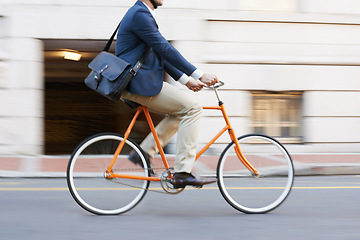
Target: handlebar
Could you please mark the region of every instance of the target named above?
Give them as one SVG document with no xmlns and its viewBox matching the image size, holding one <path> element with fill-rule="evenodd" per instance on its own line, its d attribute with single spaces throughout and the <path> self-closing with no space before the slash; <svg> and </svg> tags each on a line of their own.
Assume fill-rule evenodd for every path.
<svg viewBox="0 0 360 240">
<path fill-rule="evenodd" d="M 206 88 L 212 89 L 214 90 L 219 103 L 220 104 L 222 104 L 222 101 L 221 100 L 218 92 L 217 89 L 218 88 L 225 85 L 225 83 L 221 81 L 219 81 L 219 82 L 209 87 Z"/>
<path fill-rule="evenodd" d="M 225 83 L 221 81 L 219 81 L 219 82 L 209 87 L 206 88 L 212 89 L 216 89 L 220 87 L 225 85 Z"/>
</svg>

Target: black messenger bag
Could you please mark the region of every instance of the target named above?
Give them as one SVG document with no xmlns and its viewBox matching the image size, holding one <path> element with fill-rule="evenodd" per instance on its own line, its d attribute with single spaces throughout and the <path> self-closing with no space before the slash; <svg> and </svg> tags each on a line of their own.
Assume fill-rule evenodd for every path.
<svg viewBox="0 0 360 240">
<path fill-rule="evenodd" d="M 125 90 L 129 83 L 131 79 L 135 76 L 142 65 L 150 50 L 148 46 L 145 52 L 137 63 L 132 68 L 131 64 L 116 56 L 108 52 L 112 42 L 119 28 L 120 23 L 107 43 L 103 51 L 96 56 L 90 63 L 88 67 L 92 70 L 85 80 L 85 84 L 91 89 L 112 100 L 115 101 L 119 100 L 123 91 Z"/>
</svg>

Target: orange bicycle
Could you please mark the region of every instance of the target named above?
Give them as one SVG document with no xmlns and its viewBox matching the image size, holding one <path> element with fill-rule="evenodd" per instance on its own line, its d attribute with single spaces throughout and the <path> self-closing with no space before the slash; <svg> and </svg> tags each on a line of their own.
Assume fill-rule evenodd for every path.
<svg viewBox="0 0 360 240">
<path fill-rule="evenodd" d="M 103 133 L 92 136 L 85 140 L 75 149 L 70 158 L 67 169 L 67 183 L 72 196 L 81 207 L 94 214 L 107 215 L 120 214 L 128 211 L 137 205 L 149 190 L 156 191 L 159 190 L 149 188 L 150 182 L 160 182 L 162 189 L 167 193 L 174 194 L 179 193 L 184 189 L 174 189 L 170 181 L 174 173 L 167 160 L 156 133 L 155 128 L 147 108 L 141 105 L 137 110 L 125 134 Z M 231 141 L 221 154 L 215 171 L 207 176 L 217 177 L 218 187 L 225 200 L 234 208 L 245 213 L 266 213 L 278 207 L 288 196 L 292 187 L 294 176 L 293 164 L 289 154 L 282 144 L 273 138 L 262 134 L 252 134 L 236 137 L 225 109 L 224 104 L 219 97 L 218 88 L 225 84 L 221 83 L 212 87 L 219 102 L 218 106 L 203 107 L 203 109 L 220 110 L 225 121 L 225 125 L 213 139 L 200 150 L 195 159 L 197 159 L 224 133 L 228 131 Z M 138 116 L 143 110 L 157 145 L 163 164 L 163 170 L 161 174 L 155 172 L 140 146 L 128 137 L 129 136 Z M 129 160 L 128 156 L 130 151 L 136 151 L 141 158 L 142 166 L 136 165 Z M 203 189 L 214 189 L 208 186 Z"/>
</svg>

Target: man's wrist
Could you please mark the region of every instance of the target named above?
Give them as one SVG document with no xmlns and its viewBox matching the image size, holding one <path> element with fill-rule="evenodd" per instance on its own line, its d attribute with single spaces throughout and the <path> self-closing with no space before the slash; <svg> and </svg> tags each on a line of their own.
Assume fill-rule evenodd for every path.
<svg viewBox="0 0 360 240">
<path fill-rule="evenodd" d="M 189 76 L 188 76 L 185 74 L 183 74 L 177 81 L 182 84 L 185 85 L 187 84 L 190 79 Z"/>
<path fill-rule="evenodd" d="M 191 77 L 195 79 L 195 80 L 199 80 L 204 74 L 200 69 L 196 69 L 191 75 Z"/>
</svg>

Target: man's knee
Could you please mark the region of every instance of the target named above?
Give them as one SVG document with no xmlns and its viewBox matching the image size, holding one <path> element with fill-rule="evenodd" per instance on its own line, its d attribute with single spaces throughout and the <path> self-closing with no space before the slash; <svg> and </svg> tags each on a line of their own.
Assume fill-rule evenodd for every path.
<svg viewBox="0 0 360 240">
<path fill-rule="evenodd" d="M 194 107 L 195 111 L 199 114 L 201 114 L 203 110 L 203 109 L 201 105 L 197 103 Z"/>
<path fill-rule="evenodd" d="M 202 106 L 199 105 L 201 104 L 196 103 L 192 105 L 187 112 L 188 115 L 191 116 L 196 117 L 200 117 L 202 113 Z"/>
</svg>

